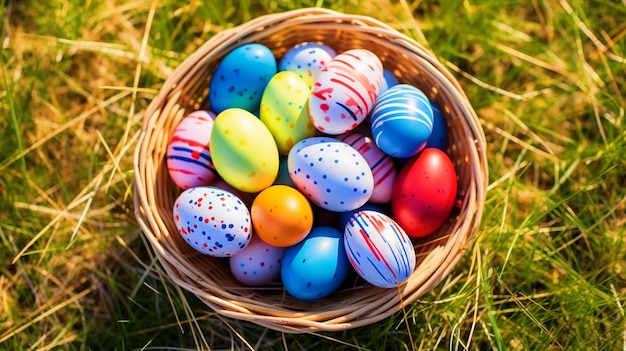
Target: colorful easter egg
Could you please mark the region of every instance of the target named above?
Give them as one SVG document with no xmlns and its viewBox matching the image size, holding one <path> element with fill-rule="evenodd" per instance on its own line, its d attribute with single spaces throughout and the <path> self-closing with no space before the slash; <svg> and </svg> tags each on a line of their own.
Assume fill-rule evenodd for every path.
<svg viewBox="0 0 626 351">
<path fill-rule="evenodd" d="M 307 85 L 311 89 L 318 75 L 336 55 L 335 50 L 325 44 L 309 42 L 305 42 L 295 46 L 286 52 L 279 62 L 278 67 L 279 71 L 290 71 L 299 75 Z"/>
<path fill-rule="evenodd" d="M 433 124 L 433 112 L 428 99 L 424 93 L 416 87 L 405 84 L 399 84 L 390 88 L 378 97 L 371 114 L 371 126 L 372 134 L 377 146 L 384 152 L 393 157 L 404 158 L 414 155 L 423 149 L 432 132 Z"/>
<path fill-rule="evenodd" d="M 229 267 L 235 278 L 240 282 L 249 286 L 257 286 L 269 283 L 276 280 L 280 277 L 282 259 L 286 248 L 275 247 L 266 243 L 256 236 L 252 236 L 251 240 L 247 246 L 239 253 L 229 258 Z"/>
<path fill-rule="evenodd" d="M 291 178 L 297 188 L 315 204 L 325 209 L 338 212 L 352 210 L 366 203 L 372 194 L 374 183 L 373 175 L 365 159 L 353 148 L 345 143 L 329 137 L 313 137 L 301 141 L 293 147 L 288 156 L 288 167 Z"/>
<path fill-rule="evenodd" d="M 190 113 L 181 120 L 174 131 L 170 139 L 166 153 L 168 171 L 173 182 L 180 188 L 185 189 L 197 186 L 208 185 L 216 176 L 216 172 L 211 157 L 209 142 L 212 127 L 215 114 L 209 111 L 199 110 Z"/>
<path fill-rule="evenodd" d="M 454 165 L 446 153 L 436 148 L 428 148 L 409 160 L 400 171 L 395 182 L 391 204 L 393 217 L 405 230 L 410 237 L 421 237 L 431 234 L 444 224 L 449 217 L 454 207 L 457 193 L 457 178 Z"/>
<path fill-rule="evenodd" d="M 377 98 L 383 78 L 383 68 L 380 59 L 373 53 L 365 49 L 352 49 L 335 56 L 328 65 L 326 70 L 320 72 L 313 86 L 309 103 L 309 111 L 311 119 L 318 130 L 324 133 L 334 135 L 345 133 L 353 129 L 365 119 Z"/>
<path fill-rule="evenodd" d="M 217 257 L 226 257 L 234 255 L 242 251 L 251 240 L 251 223 L 249 210 L 237 196 L 224 190 L 209 186 L 202 186 L 188 189 L 182 192 L 175 201 L 173 208 L 173 215 L 178 232 L 191 247 L 202 254 Z"/>
<path fill-rule="evenodd" d="M 260 108 L 260 119 L 266 126 L 273 136 L 277 145 L 279 152 L 284 155 L 287 155 L 290 149 L 300 140 L 314 136 L 316 131 L 309 117 L 308 110 L 308 102 L 310 90 L 304 81 L 295 73 L 288 71 L 284 71 L 276 74 L 269 82 L 262 96 Z"/>
<path fill-rule="evenodd" d="M 344 243 L 347 256 L 352 266 L 361 277 L 371 284 L 379 287 L 388 288 L 396 287 L 406 281 L 415 269 L 416 265 L 415 251 L 410 239 L 398 223 L 386 215 L 378 212 L 365 210 L 354 214 L 346 226 L 344 234 Z"/>
<path fill-rule="evenodd" d="M 374 179 L 374 188 L 369 201 L 376 203 L 386 203 L 391 200 L 393 185 L 397 174 L 393 159 L 379 149 L 371 138 L 353 131 L 349 133 L 339 136 L 337 139 L 346 143 L 351 146 L 361 154 L 368 164 L 372 172 Z"/>
<path fill-rule="evenodd" d="M 260 120 L 249 112 L 242 109 L 232 108 L 221 112 L 215 119 L 210 138 L 210 147 L 215 168 L 221 177 L 228 183 L 237 189 L 246 192 L 253 193 L 258 192 L 272 185 L 278 173 L 279 155 L 276 144 L 270 132 Z"/>
<path fill-rule="evenodd" d="M 264 89 L 269 81 L 277 72 L 277 62 L 271 50 L 262 44 L 253 43 L 240 46 L 231 51 L 222 59 L 212 75 L 209 85 L 209 102 L 213 111 L 219 113 L 229 108 L 240 108 L 252 112 L 258 109 Z"/>
<path fill-rule="evenodd" d="M 340 287 L 349 272 L 349 263 L 345 252 L 342 233 L 334 227 L 314 227 L 306 239 L 294 246 L 287 248 L 283 258 L 281 269 L 281 276 L 286 291 L 295 298 L 303 300 L 312 300 L 321 299 L 330 295 Z"/>
<path fill-rule="evenodd" d="M 430 136 L 427 141 L 426 148 L 432 147 L 440 149 L 445 151 L 447 143 L 447 135 L 446 124 L 443 115 L 439 106 L 435 103 L 431 101 L 431 106 L 433 113 L 433 128 Z"/>
<path fill-rule="evenodd" d="M 313 225 L 313 214 L 312 209 L 307 199 L 297 190 L 291 187 L 284 185 L 275 185 L 265 189 L 258 194 L 254 201 L 250 210 L 254 231 L 257 236 L 262 240 L 271 245 L 279 247 L 286 247 L 294 245 L 303 240 L 309 233 Z"/>
</svg>

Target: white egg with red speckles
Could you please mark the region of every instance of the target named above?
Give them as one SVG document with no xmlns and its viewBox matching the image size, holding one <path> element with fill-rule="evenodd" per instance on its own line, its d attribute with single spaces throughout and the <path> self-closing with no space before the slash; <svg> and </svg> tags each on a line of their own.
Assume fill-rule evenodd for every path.
<svg viewBox="0 0 626 351">
<path fill-rule="evenodd" d="M 185 190 L 177 198 L 173 207 L 173 215 L 178 232 L 191 247 L 202 254 L 215 257 L 227 257 L 232 256 L 240 252 L 247 246 L 251 239 L 251 222 L 249 210 L 239 197 L 230 192 L 211 186 L 201 186 Z"/>
<path fill-rule="evenodd" d="M 286 248 L 282 247 L 276 247 L 266 243 L 257 236 L 253 236 L 249 244 L 238 254 L 230 257 L 229 262 L 230 270 L 238 281 L 249 286 L 257 286 L 266 284 L 272 282 L 280 277 L 282 259 Z"/>
</svg>

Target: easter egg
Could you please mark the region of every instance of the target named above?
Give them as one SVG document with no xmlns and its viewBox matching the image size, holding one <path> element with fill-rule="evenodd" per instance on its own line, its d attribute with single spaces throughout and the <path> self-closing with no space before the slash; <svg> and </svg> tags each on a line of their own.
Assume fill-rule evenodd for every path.
<svg viewBox="0 0 626 351">
<path fill-rule="evenodd" d="M 242 251 L 251 240 L 251 223 L 249 210 L 237 196 L 224 190 L 209 186 L 202 186 L 188 189 L 182 192 L 175 201 L 173 208 L 173 215 L 178 232 L 191 247 L 202 254 L 217 257 L 226 257 L 234 255 Z"/>
<path fill-rule="evenodd" d="M 271 50 L 262 44 L 253 43 L 242 45 L 229 52 L 220 62 L 209 81 L 209 102 L 213 111 L 219 113 L 229 108 L 240 108 L 252 112 L 258 109 L 264 89 L 269 81 L 277 72 L 277 62 Z"/>
<path fill-rule="evenodd" d="M 207 185 L 216 177 L 216 172 L 211 157 L 209 146 L 209 140 L 215 114 L 211 112 L 202 110 L 198 110 L 190 113 L 181 120 L 174 131 L 170 139 L 166 153 L 168 170 L 170 177 L 175 184 L 182 189 L 186 189 L 197 186 Z"/>
<path fill-rule="evenodd" d="M 290 176 L 296 187 L 316 205 L 328 210 L 341 212 L 354 209 L 366 203 L 371 196 L 374 186 L 374 181 L 372 173 L 365 159 L 356 150 L 346 143 L 327 137 L 313 137 L 301 141 L 293 147 L 288 156 L 288 167 Z"/>
<path fill-rule="evenodd" d="M 393 218 L 403 227 L 410 237 L 422 237 L 432 233 L 445 223 L 454 207 L 457 193 L 457 178 L 454 165 L 446 153 L 436 148 L 427 148 L 418 155 L 410 159 L 401 169 L 395 182 L 391 204 Z"/>
<path fill-rule="evenodd" d="M 344 234 L 344 243 L 347 256 L 352 266 L 361 277 L 372 285 L 385 288 L 395 287 L 405 282 L 415 269 L 416 265 L 415 251 L 410 239 L 401 227 L 392 219 L 386 215 L 378 212 L 365 210 L 354 214 L 346 226 Z"/>
<path fill-rule="evenodd" d="M 259 192 L 272 184 L 277 176 L 279 163 L 279 153 L 275 142 L 270 132 L 260 120 L 249 112 L 242 109 L 232 108 L 221 112 L 216 118 L 212 129 L 209 143 L 215 168 L 221 177 L 228 183 L 239 190 L 251 193 Z"/>
<path fill-rule="evenodd" d="M 433 113 L 433 126 L 431 134 L 426 143 L 426 148 L 432 147 L 440 149 L 445 150 L 447 143 L 447 137 L 446 124 L 443 115 L 439 106 L 435 103 L 431 101 L 431 106 Z"/>
<path fill-rule="evenodd" d="M 308 102 L 310 90 L 304 81 L 295 73 L 288 71 L 284 71 L 276 74 L 269 82 L 262 96 L 260 108 L 260 119 L 266 126 L 273 136 L 277 145 L 279 152 L 286 156 L 294 144 L 301 140 L 315 135 L 316 131 L 309 117 L 308 110 Z"/>
<path fill-rule="evenodd" d="M 379 95 L 381 94 L 389 88 L 398 84 L 399 84 L 398 78 L 391 71 L 387 69 L 383 69 L 383 79 L 379 93 Z"/>
<path fill-rule="evenodd" d="M 312 209 L 307 199 L 297 190 L 289 186 L 283 185 L 275 185 L 265 189 L 258 194 L 254 201 L 250 210 L 254 230 L 256 235 L 262 240 L 271 245 L 279 247 L 285 247 L 294 245 L 304 239 L 311 230 L 313 223 L 313 214 Z"/>
<path fill-rule="evenodd" d="M 278 66 L 279 71 L 290 71 L 299 75 L 310 89 L 312 87 L 318 75 L 332 59 L 336 54 L 335 50 L 328 46 L 320 43 L 306 42 L 295 46 L 286 52 L 280 60 Z"/>
<path fill-rule="evenodd" d="M 295 298 L 303 300 L 312 300 L 321 299 L 330 295 L 340 287 L 349 272 L 349 263 L 345 252 L 342 234 L 337 228 L 320 226 L 314 228 L 305 240 L 287 249 L 284 254 L 281 269 L 281 277 L 286 291 Z"/>
<path fill-rule="evenodd" d="M 399 84 L 390 88 L 378 97 L 371 114 L 371 131 L 376 144 L 382 151 L 393 157 L 404 158 L 414 155 L 424 148 L 433 128 L 433 113 L 428 99 L 422 91 L 415 87 L 405 84 Z"/>
<path fill-rule="evenodd" d="M 264 242 L 256 236 L 252 236 L 251 240 L 247 246 L 239 253 L 229 258 L 229 267 L 235 278 L 240 282 L 249 286 L 257 286 L 269 283 L 279 278 L 281 270 L 281 264 L 285 250 L 285 248 L 274 247 Z"/>
<path fill-rule="evenodd" d="M 388 203 L 391 199 L 393 184 L 397 174 L 393 159 L 379 149 L 371 138 L 353 131 L 349 133 L 339 136 L 337 139 L 346 143 L 351 146 L 361 154 L 366 161 L 374 177 L 374 188 L 369 201 L 376 203 Z"/>
<path fill-rule="evenodd" d="M 324 133 L 334 135 L 345 133 L 353 129 L 365 119 L 377 98 L 383 78 L 383 68 L 380 59 L 370 51 L 363 49 L 353 49 L 341 53 L 334 57 L 328 65 L 326 70 L 320 72 L 313 86 L 309 103 L 309 112 L 311 120 L 317 129 Z"/>
</svg>

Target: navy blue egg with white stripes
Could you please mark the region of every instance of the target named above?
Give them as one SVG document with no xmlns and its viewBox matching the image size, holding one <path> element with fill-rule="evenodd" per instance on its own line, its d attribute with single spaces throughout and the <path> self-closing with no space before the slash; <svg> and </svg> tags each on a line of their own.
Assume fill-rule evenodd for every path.
<svg viewBox="0 0 626 351">
<path fill-rule="evenodd" d="M 415 155 L 424 148 L 433 130 L 433 111 L 427 96 L 419 89 L 413 86 L 405 84 L 397 84 L 378 96 L 371 113 L 371 128 L 373 137 L 377 146 L 384 152 L 392 157 L 405 158 Z"/>
</svg>

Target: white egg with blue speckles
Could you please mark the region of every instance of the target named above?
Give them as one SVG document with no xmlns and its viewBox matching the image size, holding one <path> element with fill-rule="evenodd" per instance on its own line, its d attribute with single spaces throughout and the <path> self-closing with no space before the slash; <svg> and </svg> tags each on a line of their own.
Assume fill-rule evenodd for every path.
<svg viewBox="0 0 626 351">
<path fill-rule="evenodd" d="M 177 198 L 173 207 L 173 215 L 178 232 L 191 247 L 202 254 L 215 257 L 227 257 L 232 256 L 240 252 L 247 246 L 251 239 L 251 222 L 249 210 L 237 196 L 227 191 L 211 186 L 201 186 L 185 190 Z"/>
<path fill-rule="evenodd" d="M 319 73 L 326 68 L 328 63 L 336 56 L 335 50 L 325 44 L 310 42 L 305 42 L 295 46 L 286 52 L 279 62 L 278 67 L 279 71 L 290 71 L 299 75 L 310 89 L 312 87 Z"/>
<path fill-rule="evenodd" d="M 288 168 L 290 177 L 298 189 L 315 204 L 327 210 L 340 212 L 352 210 L 361 206 L 367 202 L 372 194 L 374 186 L 374 179 L 368 164 L 361 154 L 348 144 L 329 137 L 313 137 L 298 142 L 290 151 L 288 157 Z"/>
</svg>

